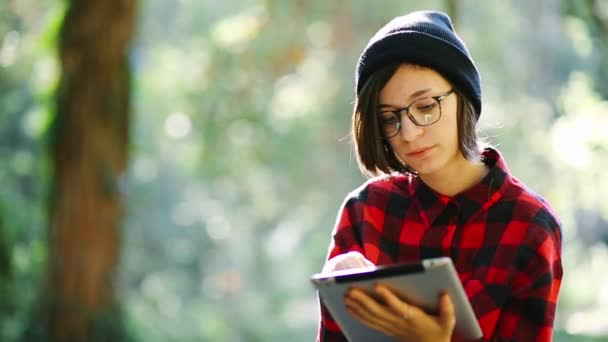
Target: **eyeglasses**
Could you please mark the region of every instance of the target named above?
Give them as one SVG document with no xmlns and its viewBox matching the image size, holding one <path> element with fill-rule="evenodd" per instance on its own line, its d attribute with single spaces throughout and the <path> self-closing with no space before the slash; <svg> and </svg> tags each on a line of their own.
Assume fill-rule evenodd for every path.
<svg viewBox="0 0 608 342">
<path fill-rule="evenodd" d="M 392 138 L 399 133 L 402 123 L 401 113 L 405 111 L 409 119 L 417 126 L 429 126 L 437 122 L 441 117 L 442 112 L 441 107 L 441 101 L 454 92 L 454 89 L 452 89 L 442 95 L 417 99 L 404 108 L 392 110 L 384 109 L 380 109 L 378 113 L 382 137 L 386 139 Z"/>
</svg>

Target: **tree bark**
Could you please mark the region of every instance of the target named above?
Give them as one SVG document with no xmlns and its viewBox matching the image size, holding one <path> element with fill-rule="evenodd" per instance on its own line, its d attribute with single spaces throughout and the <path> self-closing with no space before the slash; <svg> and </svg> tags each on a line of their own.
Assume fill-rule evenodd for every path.
<svg viewBox="0 0 608 342">
<path fill-rule="evenodd" d="M 123 211 L 120 180 L 126 166 L 129 140 L 130 80 L 128 61 L 128 47 L 134 31 L 136 0 L 71 0 L 69 4 L 61 27 L 59 39 L 59 52 L 61 75 L 56 96 L 56 115 L 51 134 L 51 163 L 53 175 L 49 209 L 49 231 L 48 274 L 43 295 L 43 332 L 52 341 L 74 341 L 113 340 L 120 332 L 119 308 L 115 294 L 115 279 L 120 247 L 120 228 Z"/>
</svg>

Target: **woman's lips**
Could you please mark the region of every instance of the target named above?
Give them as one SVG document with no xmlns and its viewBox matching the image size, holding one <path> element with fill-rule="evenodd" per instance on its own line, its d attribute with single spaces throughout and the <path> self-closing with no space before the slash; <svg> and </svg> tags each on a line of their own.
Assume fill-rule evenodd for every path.
<svg viewBox="0 0 608 342">
<path fill-rule="evenodd" d="M 415 158 L 419 158 L 424 156 L 428 154 L 433 147 L 433 146 L 429 147 L 416 150 L 407 154 L 408 157 Z"/>
</svg>

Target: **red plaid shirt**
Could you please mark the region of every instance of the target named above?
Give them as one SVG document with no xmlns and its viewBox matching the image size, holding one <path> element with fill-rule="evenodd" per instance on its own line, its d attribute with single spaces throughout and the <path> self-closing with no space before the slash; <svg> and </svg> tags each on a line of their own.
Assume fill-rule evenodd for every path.
<svg viewBox="0 0 608 342">
<path fill-rule="evenodd" d="M 484 340 L 499 341 L 551 341 L 554 317 L 562 275 L 560 222 L 548 203 L 512 176 L 498 151 L 488 148 L 484 153 L 484 161 L 491 170 L 482 181 L 470 189 L 454 197 L 443 196 L 429 188 L 417 176 L 402 174 L 371 179 L 347 197 L 339 213 L 327 259 L 349 251 L 358 251 L 376 265 L 381 265 L 444 256 L 451 257 L 484 334 Z M 321 304 L 321 319 L 318 339 L 323 342 L 347 340 L 325 307 Z"/>
</svg>

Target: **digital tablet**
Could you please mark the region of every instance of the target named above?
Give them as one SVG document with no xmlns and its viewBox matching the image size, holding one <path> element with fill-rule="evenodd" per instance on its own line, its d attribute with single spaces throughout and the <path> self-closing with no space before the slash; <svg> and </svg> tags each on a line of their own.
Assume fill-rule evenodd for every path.
<svg viewBox="0 0 608 342">
<path fill-rule="evenodd" d="M 440 293 L 444 290 L 450 295 L 455 307 L 456 324 L 454 334 L 467 339 L 477 339 L 482 337 L 482 332 L 450 258 L 446 257 L 427 259 L 414 263 L 400 264 L 385 266 L 375 266 L 315 274 L 310 279 L 318 291 L 321 299 L 349 341 L 395 341 L 392 337 L 387 336 L 362 324 L 347 311 L 344 302 L 344 296 L 349 289 L 354 287 L 366 290 L 370 295 L 375 296 L 374 285 L 380 283 L 390 288 L 402 299 L 421 308 L 427 312 L 437 314 L 438 310 L 438 300 Z"/>
</svg>

